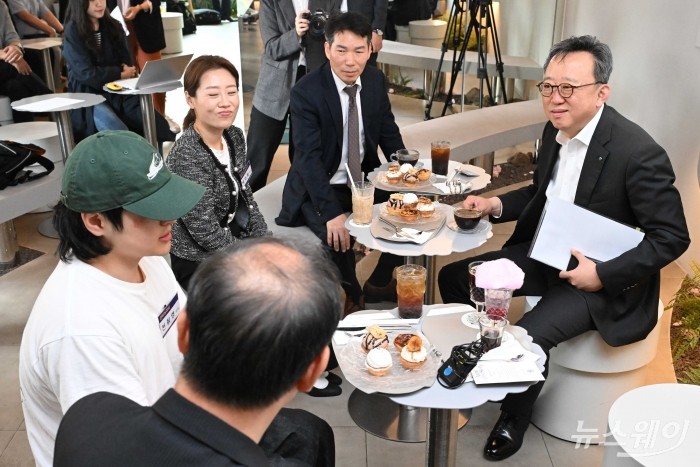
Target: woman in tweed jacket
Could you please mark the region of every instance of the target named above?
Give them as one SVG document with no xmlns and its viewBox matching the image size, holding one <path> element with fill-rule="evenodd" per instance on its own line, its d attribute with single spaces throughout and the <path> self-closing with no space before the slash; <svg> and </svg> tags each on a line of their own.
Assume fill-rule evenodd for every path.
<svg viewBox="0 0 700 467">
<path fill-rule="evenodd" d="M 199 263 L 215 251 L 225 248 L 241 238 L 269 235 L 265 221 L 258 208 L 249 185 L 250 165 L 247 160 L 243 132 L 232 124 L 239 106 L 238 87 L 239 76 L 235 67 L 226 59 L 216 56 L 202 56 L 195 59 L 189 64 L 184 76 L 185 95 L 190 108 L 183 125 L 186 129 L 173 146 L 166 162 L 171 171 L 208 188 L 199 202 L 188 214 L 177 220 L 172 230 L 171 260 L 174 273 L 183 288 L 187 289 L 189 279 Z"/>
</svg>

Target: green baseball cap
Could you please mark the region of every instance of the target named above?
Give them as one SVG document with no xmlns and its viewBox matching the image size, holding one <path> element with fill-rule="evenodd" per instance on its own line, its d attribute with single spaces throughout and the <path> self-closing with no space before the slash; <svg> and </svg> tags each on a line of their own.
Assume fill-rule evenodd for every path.
<svg viewBox="0 0 700 467">
<path fill-rule="evenodd" d="M 192 209 L 204 194 L 205 188 L 191 181 L 170 172 L 161 154 L 142 137 L 134 133 L 126 131 L 102 131 L 87 138 L 78 144 L 67 159 L 62 180 L 61 199 L 65 206 L 74 211 L 84 213 L 103 212 L 120 207 L 136 215 L 155 220 L 173 220 L 181 217 Z"/>
</svg>

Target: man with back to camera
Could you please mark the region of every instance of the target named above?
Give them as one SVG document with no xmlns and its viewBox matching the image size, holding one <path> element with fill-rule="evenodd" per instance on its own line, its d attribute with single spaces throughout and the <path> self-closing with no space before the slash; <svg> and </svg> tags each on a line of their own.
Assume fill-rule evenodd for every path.
<svg viewBox="0 0 700 467">
<path fill-rule="evenodd" d="M 645 131 L 605 104 L 611 91 L 608 82 L 612 69 L 612 53 L 607 45 L 589 35 L 564 40 L 552 47 L 544 67 L 544 79 L 538 86 L 549 121 L 545 126 L 537 168 L 531 185 L 488 199 L 469 195 L 464 202 L 466 207 L 480 209 L 495 222 L 518 220 L 513 233 L 502 249 L 450 264 L 440 271 L 438 282 L 444 303 L 468 303 L 467 267 L 470 261 L 509 258 L 525 271 L 525 282 L 515 295 L 542 295 L 540 302 L 518 322 L 548 354 L 551 347 L 590 330 L 597 330 L 610 346 L 621 346 L 644 339 L 656 325 L 660 283 L 660 269 L 680 256 L 687 248 L 690 242 L 680 197 L 674 185 L 675 176 L 667 154 Z M 528 252 L 547 198 L 560 198 L 627 225 L 640 228 L 645 234 L 638 246 L 609 261 L 596 263 L 573 249 L 574 267 L 567 271 L 560 271 L 529 258 Z M 500 460 L 509 457 L 521 447 L 534 404 L 544 383 L 532 385 L 525 393 L 507 395 L 501 406 L 502 413 L 487 441 L 483 454 L 490 460 Z"/>
<path fill-rule="evenodd" d="M 280 215 L 276 220 L 279 225 L 290 226 L 307 225 L 331 251 L 331 256 L 339 270 L 346 295 L 345 314 L 362 309 L 364 305 L 364 297 L 355 272 L 355 259 L 345 222 L 352 205 L 350 189 L 345 165 L 356 167 L 355 180 L 379 167 L 378 145 L 386 156 L 405 147 L 392 113 L 383 73 L 374 67 L 365 67 L 370 53 L 371 26 L 364 16 L 358 13 L 350 12 L 333 16 L 327 21 L 325 51 L 329 61 L 317 70 L 307 75 L 292 88 L 291 105 L 296 153 L 285 184 Z M 402 263 L 402 258 L 382 253 L 377 267 L 367 282 L 374 290 L 391 283 L 393 268 Z M 356 103 L 357 127 L 352 152 L 349 124 L 351 94 Z M 389 197 L 387 192 L 375 192 L 378 197 Z"/>
<path fill-rule="evenodd" d="M 242 241 L 206 260 L 193 276 L 186 308 L 178 319 L 178 344 L 184 355 L 182 370 L 174 388 L 169 390 L 151 407 L 145 407 L 123 396 L 102 392 L 91 395 L 75 403 L 66 414 L 59 429 L 56 444 L 55 466 L 93 465 L 148 466 L 166 463 L 170 466 L 268 465 L 263 451 L 257 444 L 278 411 L 300 391 L 308 391 L 326 366 L 330 353 L 328 345 L 337 325 L 341 305 L 334 267 L 318 247 L 267 237 Z M 333 448 L 314 464 L 320 467 L 334 465 L 334 452 Z M 327 426 L 327 436 L 334 437 Z"/>
<path fill-rule="evenodd" d="M 61 260 L 39 294 L 25 328 L 20 348 L 19 377 L 28 438 L 37 466 L 52 465 L 55 437 L 61 417 L 75 401 L 93 392 L 106 391 L 122 395 L 140 404 L 152 404 L 174 384 L 182 359 L 177 343 L 175 320 L 186 299 L 163 255 L 170 251 L 172 223 L 196 204 L 204 192 L 203 187 L 170 173 L 158 152 L 140 136 L 126 131 L 103 131 L 79 143 L 66 162 L 59 202 L 54 211 L 54 225 L 59 235 L 58 252 Z M 270 437 L 287 435 L 287 412 L 281 412 L 270 431 Z M 270 442 L 269 454 L 288 447 Z"/>
</svg>

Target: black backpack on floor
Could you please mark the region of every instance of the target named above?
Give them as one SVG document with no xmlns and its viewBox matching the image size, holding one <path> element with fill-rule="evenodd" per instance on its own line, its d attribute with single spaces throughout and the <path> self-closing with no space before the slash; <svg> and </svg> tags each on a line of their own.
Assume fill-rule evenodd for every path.
<svg viewBox="0 0 700 467">
<path fill-rule="evenodd" d="M 195 9 L 194 11 L 196 20 L 198 24 L 205 25 L 216 25 L 221 24 L 221 16 L 219 12 L 215 10 L 209 9 Z"/>
<path fill-rule="evenodd" d="M 12 141 L 0 141 L 0 190 L 45 176 L 51 173 L 54 169 L 54 165 L 52 161 L 47 158 L 43 157 L 45 150 L 38 146 L 27 143 L 19 143 Z M 37 173 L 32 170 L 25 170 L 30 166 L 34 164 L 40 164 L 45 170 Z"/>
<path fill-rule="evenodd" d="M 166 10 L 170 12 L 183 13 L 183 27 L 182 31 L 183 35 L 191 34 L 196 32 L 197 27 L 197 23 L 194 17 L 188 8 L 186 0 L 166 0 Z"/>
</svg>

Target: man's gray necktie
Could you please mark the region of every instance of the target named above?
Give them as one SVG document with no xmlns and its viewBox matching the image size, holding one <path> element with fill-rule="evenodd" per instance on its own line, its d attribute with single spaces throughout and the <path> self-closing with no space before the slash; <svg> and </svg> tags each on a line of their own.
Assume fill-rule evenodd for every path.
<svg viewBox="0 0 700 467">
<path fill-rule="evenodd" d="M 351 174 L 354 181 L 360 181 L 361 177 L 361 166 L 359 140 L 359 119 L 357 109 L 356 101 L 357 85 L 347 86 L 343 90 L 349 95 L 348 122 L 348 165 Z M 350 179 L 347 183 L 350 184 Z"/>
</svg>

